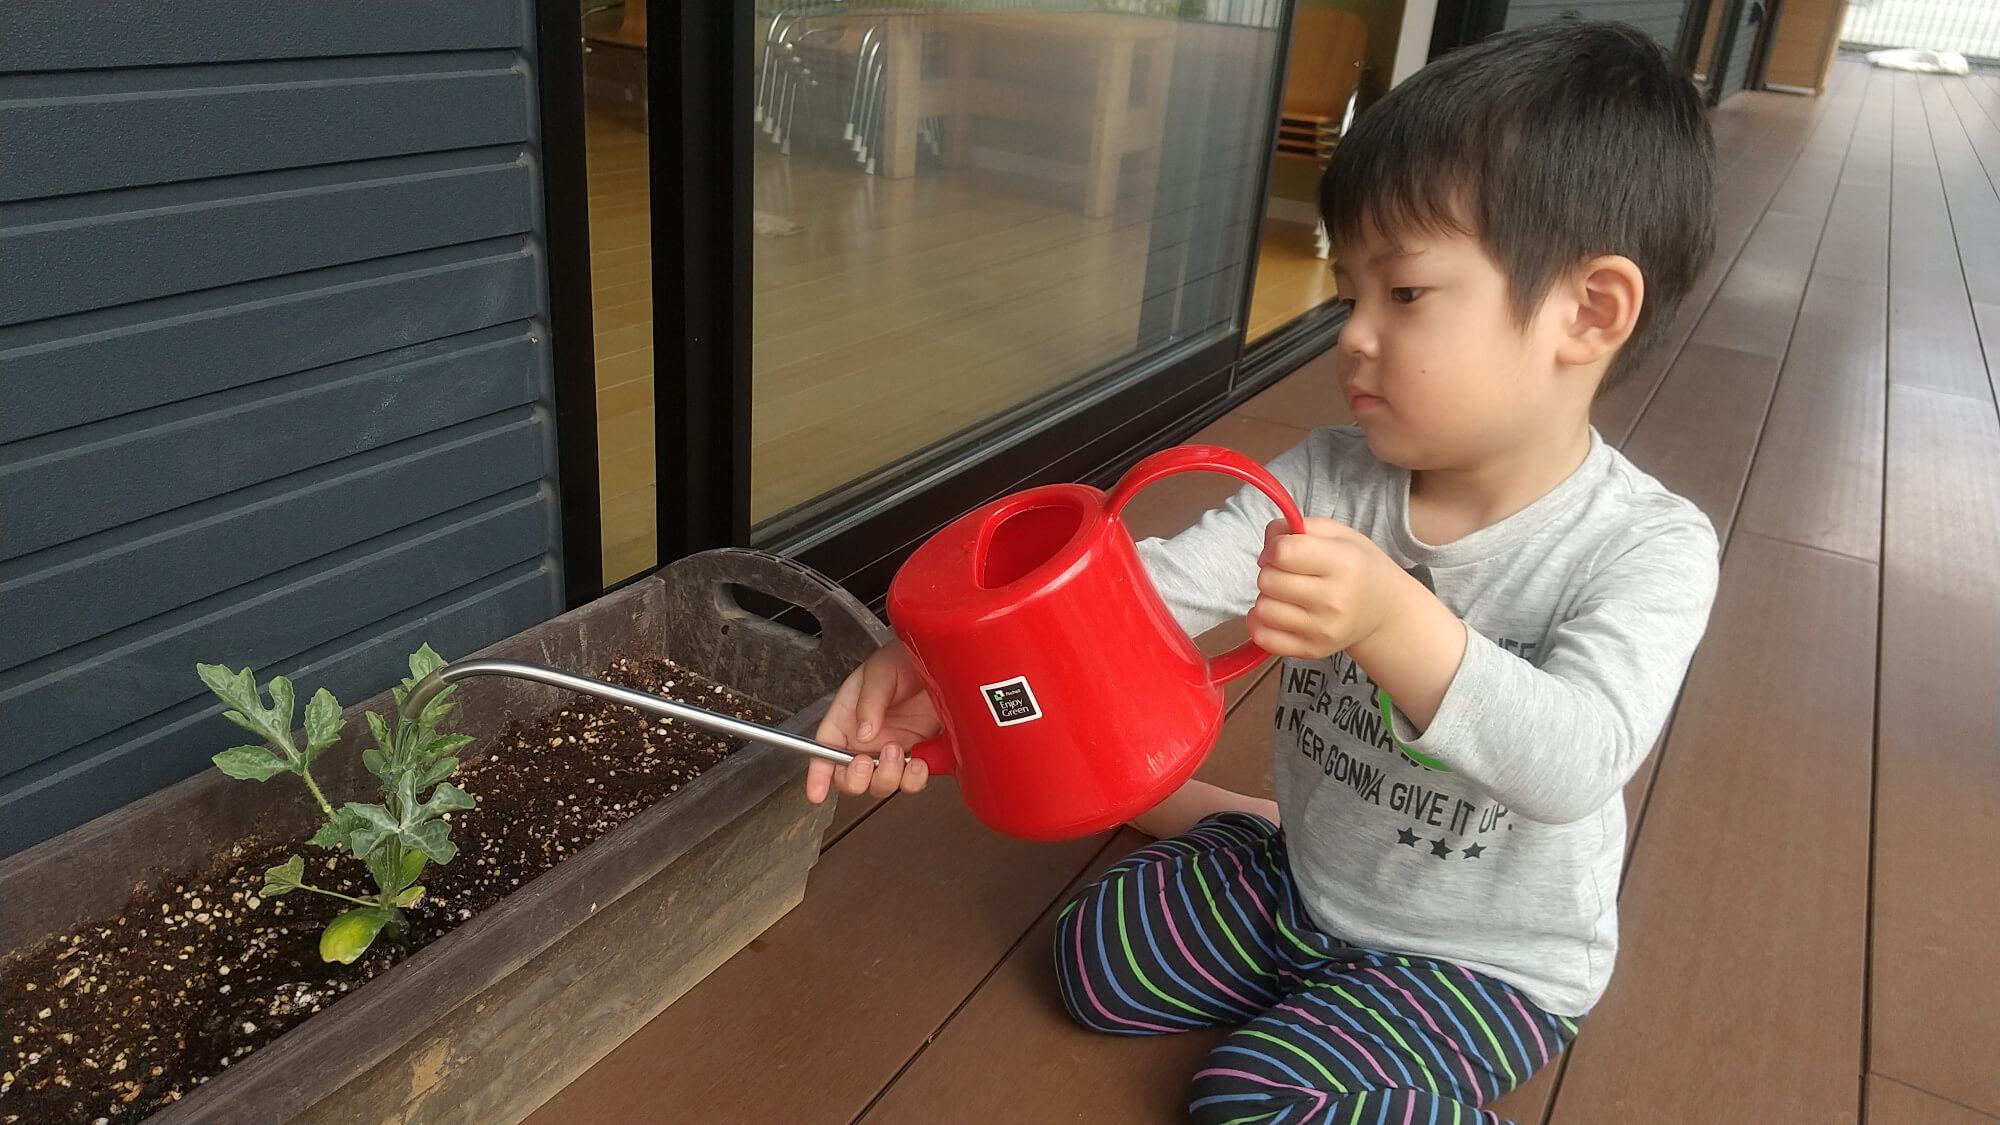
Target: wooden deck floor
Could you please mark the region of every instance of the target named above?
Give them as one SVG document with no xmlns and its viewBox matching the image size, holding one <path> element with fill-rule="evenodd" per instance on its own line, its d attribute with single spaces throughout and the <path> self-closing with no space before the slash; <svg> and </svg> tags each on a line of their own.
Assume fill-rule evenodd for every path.
<svg viewBox="0 0 2000 1125">
<path fill-rule="evenodd" d="M 1519 1122 L 2000 1124 L 2000 414 L 2000 81 L 1902 76 L 1844 61 L 1826 98 L 1743 95 L 1715 112 L 1724 172 L 1719 257 L 1676 325 L 1670 355 L 1601 404 L 1601 432 L 1710 514 L 1727 539 L 1721 600 L 1668 735 L 1630 794 L 1634 841 L 1622 898 L 1624 945 L 1612 988 L 1566 1057 L 1497 1106 Z M 943 781 L 930 794 L 843 806 L 803 904 L 543 1109 L 535 1125 L 693 1121 L 823 1125 L 1054 1120 L 1134 1123 L 1179 1121 L 1187 1078 L 1215 1035 L 1112 1040 L 1075 1029 L 1057 1009 L 1048 947 L 1053 913 L 1070 889 L 1140 841 L 1131 831 L 1053 846 L 1010 842 L 976 825 Z M 1338 409 L 1324 359 L 1214 425 L 1201 438 L 1272 456 Z M 1269 676 L 1234 692 L 1232 718 L 1204 776 L 1248 789 L 1269 787 L 1266 730 L 1276 684 Z M 1189 477 L 1148 492 L 1131 514 L 1141 534 L 1173 529 L 1219 498 L 1228 485 Z"/>
</svg>

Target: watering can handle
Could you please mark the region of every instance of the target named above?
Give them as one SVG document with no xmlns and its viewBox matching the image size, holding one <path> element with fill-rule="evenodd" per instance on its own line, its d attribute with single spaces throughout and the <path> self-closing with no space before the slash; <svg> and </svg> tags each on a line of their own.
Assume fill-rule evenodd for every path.
<svg viewBox="0 0 2000 1125">
<path fill-rule="evenodd" d="M 1304 516 L 1284 486 L 1259 463 L 1240 453 L 1220 446 L 1188 445 L 1166 449 L 1140 460 L 1116 485 L 1108 500 L 1108 512 L 1114 519 L 1141 489 L 1167 476 L 1184 471 L 1210 471 L 1235 476 L 1256 487 L 1275 503 L 1295 534 L 1305 534 Z M 1269 654 L 1251 640 L 1209 661 L 1210 677 L 1215 684 L 1225 683 L 1255 669 Z"/>
</svg>

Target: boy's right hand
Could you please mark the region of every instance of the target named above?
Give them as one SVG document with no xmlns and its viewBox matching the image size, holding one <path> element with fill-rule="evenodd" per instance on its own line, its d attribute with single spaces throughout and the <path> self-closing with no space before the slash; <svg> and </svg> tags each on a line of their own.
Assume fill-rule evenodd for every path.
<svg viewBox="0 0 2000 1125">
<path fill-rule="evenodd" d="M 939 716 L 904 646 L 894 641 L 870 656 L 842 683 L 814 737 L 824 745 L 857 753 L 854 763 L 840 766 L 822 759 L 812 759 L 807 767 L 806 794 L 814 804 L 824 801 L 832 785 L 851 797 L 869 793 L 883 798 L 899 791 L 915 793 L 926 787 L 929 770 L 922 761 L 908 761 L 909 747 L 942 731 Z"/>
</svg>

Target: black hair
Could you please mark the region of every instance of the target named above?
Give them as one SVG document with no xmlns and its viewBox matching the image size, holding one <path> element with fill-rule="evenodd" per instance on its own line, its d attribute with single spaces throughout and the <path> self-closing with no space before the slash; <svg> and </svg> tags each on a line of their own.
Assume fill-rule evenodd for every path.
<svg viewBox="0 0 2000 1125">
<path fill-rule="evenodd" d="M 1714 248 L 1714 145 L 1701 98 L 1653 39 L 1627 25 L 1568 19 L 1505 32 L 1447 55 L 1414 74 L 1359 117 L 1336 147 L 1321 189 L 1321 210 L 1335 243 L 1353 245 L 1370 229 L 1388 236 L 1455 232 L 1478 238 L 1508 277 L 1516 319 L 1524 325 L 1562 275 L 1595 255 L 1616 254 L 1631 258 L 1646 279 L 1644 299 L 1633 334 L 1610 366 L 1606 386 L 1632 372 L 1659 343 Z"/>
</svg>

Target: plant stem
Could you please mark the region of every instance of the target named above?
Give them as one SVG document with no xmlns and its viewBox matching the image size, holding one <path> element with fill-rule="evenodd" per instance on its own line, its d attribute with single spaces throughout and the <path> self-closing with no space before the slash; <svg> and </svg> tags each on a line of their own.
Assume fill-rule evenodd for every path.
<svg viewBox="0 0 2000 1125">
<path fill-rule="evenodd" d="M 335 811 L 311 776 L 307 766 L 301 766 L 299 774 L 327 817 L 331 820 L 335 815 Z"/>
<path fill-rule="evenodd" d="M 378 907 L 380 903 L 321 888 L 310 884 L 300 883 L 301 888 L 331 897 L 351 902 L 364 907 Z"/>
</svg>

